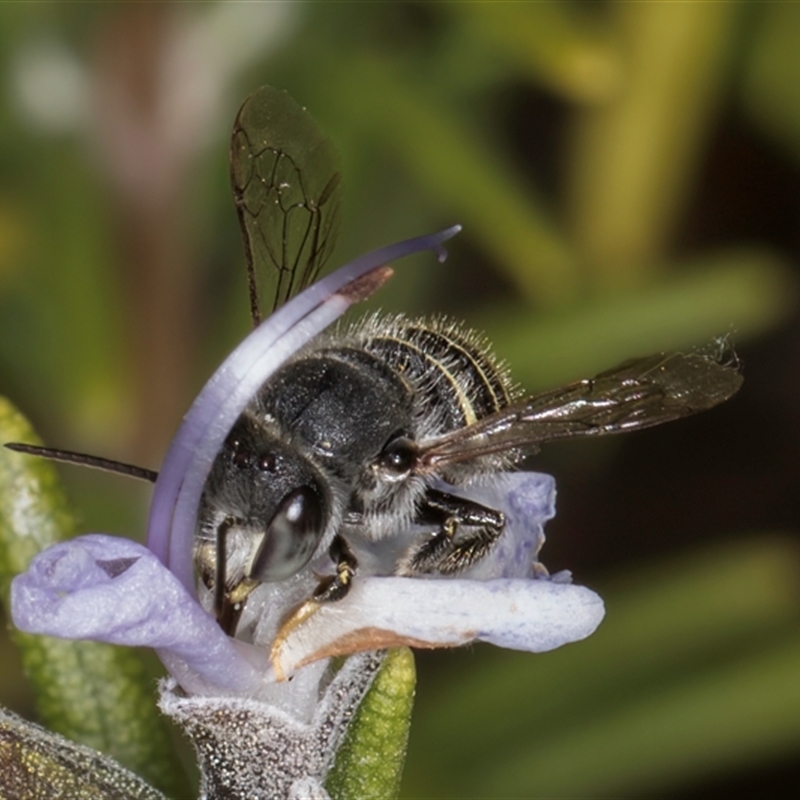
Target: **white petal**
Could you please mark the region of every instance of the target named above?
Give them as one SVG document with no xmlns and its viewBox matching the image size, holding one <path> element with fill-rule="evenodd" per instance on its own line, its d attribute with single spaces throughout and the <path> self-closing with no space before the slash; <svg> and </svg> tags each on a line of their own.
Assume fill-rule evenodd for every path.
<svg viewBox="0 0 800 800">
<path fill-rule="evenodd" d="M 423 648 L 458 646 L 474 641 L 485 641 L 503 647 L 534 652 L 543 652 L 589 636 L 598 626 L 604 615 L 604 606 L 600 597 L 587 588 L 543 579 L 445 580 L 428 580 L 409 578 L 366 578 L 354 581 L 352 589 L 343 600 L 322 605 L 301 622 L 288 626 L 288 631 L 276 643 L 272 655 L 276 673 L 285 677 L 304 664 L 326 656 L 407 644 Z"/>
</svg>

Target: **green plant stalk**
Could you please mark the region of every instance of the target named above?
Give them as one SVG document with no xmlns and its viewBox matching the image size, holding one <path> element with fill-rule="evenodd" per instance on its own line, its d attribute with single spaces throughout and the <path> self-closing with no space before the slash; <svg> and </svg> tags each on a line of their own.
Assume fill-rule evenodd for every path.
<svg viewBox="0 0 800 800">
<path fill-rule="evenodd" d="M 389 651 L 371 688 L 359 707 L 352 724 L 340 749 L 326 785 L 334 800 L 391 800 L 398 795 L 406 753 L 414 695 L 416 676 L 413 653 L 408 647 Z"/>
<path fill-rule="evenodd" d="M 625 286 L 642 280 L 644 275 L 663 264 L 663 256 L 685 204 L 720 101 L 731 57 L 734 28 L 744 3 L 617 3 L 607 7 L 628 57 L 621 89 L 610 103 L 582 110 L 577 116 L 569 180 L 569 206 L 576 244 L 596 286 L 603 288 Z"/>
<path fill-rule="evenodd" d="M 585 6 L 553 2 L 537 3 L 457 3 L 448 5 L 448 11 L 466 21 L 480 37 L 492 43 L 499 57 L 509 60 L 514 67 L 568 100 L 593 103 L 607 99 L 620 85 L 623 65 L 619 49 L 592 13 L 585 13 Z"/>
<path fill-rule="evenodd" d="M 185 776 L 174 756 L 167 725 L 154 706 L 155 687 L 136 651 L 93 642 L 61 640 L 12 631 L 12 637 L 21 650 L 24 668 L 34 689 L 41 720 L 49 729 L 109 755 L 169 794 L 178 794 L 185 785 Z M 0 589 L 7 608 L 10 580 L 25 569 L 32 557 L 46 547 L 75 534 L 75 522 L 60 488 L 55 469 L 51 463 L 0 448 Z M 0 398 L 0 443 L 14 441 L 36 443 L 38 438 L 28 422 L 4 398 Z"/>
</svg>

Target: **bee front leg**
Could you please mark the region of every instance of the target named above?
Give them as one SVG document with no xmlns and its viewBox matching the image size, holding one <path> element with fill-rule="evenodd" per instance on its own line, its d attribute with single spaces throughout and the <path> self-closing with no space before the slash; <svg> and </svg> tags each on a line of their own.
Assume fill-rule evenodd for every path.
<svg viewBox="0 0 800 800">
<path fill-rule="evenodd" d="M 407 576 L 437 572 L 444 574 L 454 574 L 481 560 L 490 550 L 502 533 L 506 520 L 502 513 L 464 498 L 436 490 L 428 490 L 416 520 L 419 524 L 436 524 L 439 530 L 419 544 L 411 547 L 399 564 L 397 574 Z M 472 528 L 456 539 L 461 527 Z"/>
<path fill-rule="evenodd" d="M 227 535 L 229 530 L 242 522 L 237 518 L 229 516 L 223 519 L 217 527 L 215 548 L 216 552 L 214 586 L 214 613 L 220 627 L 230 636 L 234 636 L 235 632 L 245 601 L 252 590 L 257 586 L 257 582 L 247 578 L 242 578 L 235 586 L 228 586 L 227 571 Z"/>
<path fill-rule="evenodd" d="M 336 574 L 332 576 L 327 576 L 322 579 L 314 592 L 313 596 L 316 601 L 323 602 L 336 601 L 344 598 L 349 591 L 352 579 L 356 572 L 358 563 L 356 558 L 346 541 L 340 536 L 336 534 L 329 549 L 329 555 L 336 565 Z"/>
<path fill-rule="evenodd" d="M 281 625 L 272 643 L 271 656 L 279 681 L 285 680 L 277 665 L 277 660 L 284 645 L 291 633 L 319 610 L 323 603 L 341 600 L 347 595 L 357 568 L 357 560 L 344 538 L 336 534 L 329 548 L 329 555 L 336 565 L 336 575 L 322 577 L 312 596 L 297 607 Z"/>
</svg>

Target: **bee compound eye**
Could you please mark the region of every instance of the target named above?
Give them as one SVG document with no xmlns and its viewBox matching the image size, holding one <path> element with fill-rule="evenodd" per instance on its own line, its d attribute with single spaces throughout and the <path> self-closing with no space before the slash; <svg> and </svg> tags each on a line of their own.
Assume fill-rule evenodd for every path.
<svg viewBox="0 0 800 800">
<path fill-rule="evenodd" d="M 309 487 L 305 486 L 294 490 L 283 499 L 269 524 L 253 560 L 249 577 L 265 582 L 282 580 L 292 576 L 305 566 L 311 558 L 322 536 L 324 525 L 324 516 L 321 498 Z"/>
<path fill-rule="evenodd" d="M 416 450 L 415 443 L 411 440 L 402 436 L 396 438 L 389 442 L 383 450 L 379 458 L 379 466 L 387 472 L 397 475 L 405 475 L 411 470 L 415 463 L 416 459 Z"/>
</svg>

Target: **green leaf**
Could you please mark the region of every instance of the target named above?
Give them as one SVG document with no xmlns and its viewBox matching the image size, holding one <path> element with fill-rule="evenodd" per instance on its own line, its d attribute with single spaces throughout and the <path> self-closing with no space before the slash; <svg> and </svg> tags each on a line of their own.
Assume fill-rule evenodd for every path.
<svg viewBox="0 0 800 800">
<path fill-rule="evenodd" d="M 94 642 L 61 640 L 14 631 L 12 637 L 21 650 L 25 670 L 34 688 L 41 720 L 49 728 L 71 739 L 106 753 L 168 792 L 176 792 L 185 783 L 182 771 L 173 757 L 169 729 L 155 707 L 155 681 L 137 651 Z M 3 600 L 7 606 L 9 586 L 13 576 L 25 570 L 31 558 L 42 549 L 75 533 L 75 522 L 61 491 L 54 466 L 49 462 L 0 448 L 0 585 Z M 38 438 L 27 421 L 4 398 L 0 398 L 0 443 L 15 441 L 36 443 Z"/>
<path fill-rule="evenodd" d="M 700 775 L 733 770 L 796 752 L 800 742 L 800 645 L 795 638 L 729 660 L 711 669 L 701 666 L 671 686 L 655 687 L 644 696 L 630 695 L 565 733 L 561 731 L 524 753 L 517 751 L 497 761 L 481 775 L 478 794 L 488 798 L 487 787 L 498 797 L 518 796 L 534 785 L 545 796 L 645 796 L 654 785 L 665 793 Z"/>
<path fill-rule="evenodd" d="M 596 286 L 617 287 L 639 282 L 647 271 L 659 266 L 696 181 L 697 165 L 704 153 L 732 65 L 734 35 L 745 3 L 612 3 L 606 8 L 627 57 L 622 89 L 608 104 L 581 110 L 572 144 L 569 206 L 574 228 L 574 244 L 578 246 Z"/>
<path fill-rule="evenodd" d="M 337 754 L 336 762 L 327 780 L 327 787 L 334 800 L 388 800 L 397 797 L 406 753 L 416 677 L 413 653 L 407 647 L 389 651 L 369 691 L 360 705 L 344 741 Z"/>
<path fill-rule="evenodd" d="M 4 798 L 40 798 L 74 800 L 164 800 L 164 796 L 136 776 L 109 759 L 84 746 L 77 745 L 62 737 L 51 733 L 0 708 L 0 795 Z"/>
<path fill-rule="evenodd" d="M 752 121 L 783 146 L 796 163 L 800 155 L 800 82 L 796 79 L 800 68 L 800 49 L 796 46 L 800 35 L 800 5 L 793 3 L 758 3 L 758 17 L 752 26 L 753 40 L 743 69 L 741 91 L 744 110 Z"/>
</svg>

